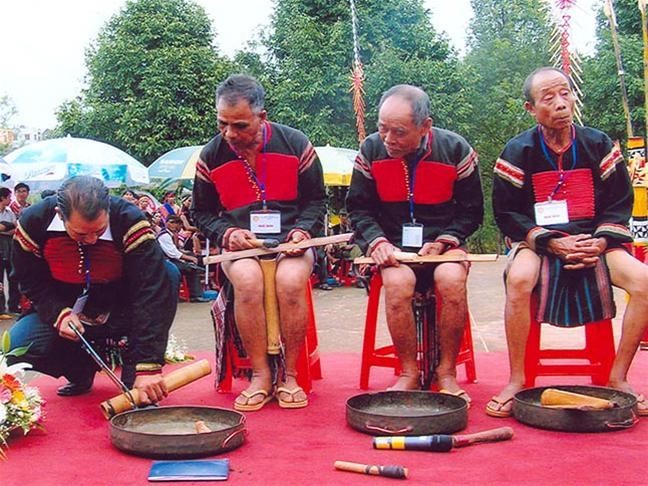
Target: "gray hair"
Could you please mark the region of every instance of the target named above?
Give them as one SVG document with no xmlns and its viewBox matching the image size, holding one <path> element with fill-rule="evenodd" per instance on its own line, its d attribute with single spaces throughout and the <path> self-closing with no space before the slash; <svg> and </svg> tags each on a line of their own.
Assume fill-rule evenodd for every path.
<svg viewBox="0 0 648 486">
<path fill-rule="evenodd" d="M 90 176 L 78 176 L 67 179 L 63 183 L 57 192 L 57 205 L 64 220 L 68 220 L 74 210 L 86 221 L 93 221 L 104 211 L 109 211 L 110 196 L 108 189 L 101 180 Z"/>
<path fill-rule="evenodd" d="M 533 105 L 535 104 L 535 100 L 534 100 L 531 92 L 533 85 L 534 78 L 539 74 L 545 72 L 556 72 L 564 76 L 567 81 L 568 81 L 570 89 L 573 90 L 573 84 L 569 76 L 560 69 L 555 67 L 548 66 L 544 66 L 536 69 L 530 74 L 526 78 L 523 85 L 523 95 L 525 100 Z"/>
<path fill-rule="evenodd" d="M 412 109 L 414 123 L 418 126 L 422 125 L 426 119 L 430 117 L 430 99 L 426 92 L 420 88 L 415 86 L 405 84 L 401 84 L 392 87 L 384 92 L 380 100 L 378 108 L 379 110 L 387 99 L 393 96 L 397 96 L 409 102 Z"/>
<path fill-rule="evenodd" d="M 265 97 L 265 90 L 256 79 L 246 75 L 238 74 L 230 76 L 217 86 L 216 93 L 216 104 L 222 99 L 227 105 L 234 105 L 242 100 L 248 103 L 253 112 L 258 113 L 264 109 Z"/>
</svg>

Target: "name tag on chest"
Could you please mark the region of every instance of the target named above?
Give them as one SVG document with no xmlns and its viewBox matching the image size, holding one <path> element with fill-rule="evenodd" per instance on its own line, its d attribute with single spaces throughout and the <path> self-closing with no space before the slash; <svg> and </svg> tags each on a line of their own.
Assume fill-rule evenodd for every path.
<svg viewBox="0 0 648 486">
<path fill-rule="evenodd" d="M 250 214 L 250 230 L 256 234 L 277 234 L 281 233 L 281 215 L 280 211 L 252 211 Z"/>
<path fill-rule="evenodd" d="M 414 223 L 404 224 L 402 227 L 402 245 L 407 247 L 418 248 L 422 247 L 423 243 L 423 225 Z"/>
<path fill-rule="evenodd" d="M 536 203 L 534 206 L 536 223 L 540 226 L 569 223 L 569 219 L 567 206 L 567 202 L 563 199 L 558 201 L 549 201 L 541 203 Z"/>
</svg>

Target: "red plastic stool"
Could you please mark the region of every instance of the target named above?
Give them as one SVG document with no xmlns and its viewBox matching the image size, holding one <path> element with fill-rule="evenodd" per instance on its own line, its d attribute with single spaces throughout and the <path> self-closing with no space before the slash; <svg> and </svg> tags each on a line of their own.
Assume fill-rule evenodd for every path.
<svg viewBox="0 0 648 486">
<path fill-rule="evenodd" d="M 306 394 L 312 392 L 312 381 L 316 379 L 322 379 L 321 363 L 318 348 L 318 344 L 317 331 L 311 287 L 309 283 L 306 287 L 306 298 L 308 309 L 308 321 L 304 345 L 301 350 L 297 361 L 297 382 L 303 389 Z M 249 358 L 245 357 L 242 358 L 238 356 L 238 352 L 233 342 L 229 341 L 226 343 L 227 349 L 227 359 L 225 363 L 225 375 L 218 385 L 218 391 L 223 393 L 230 392 L 232 388 L 233 372 L 234 369 L 251 369 L 251 364 Z"/>
<path fill-rule="evenodd" d="M 393 368 L 396 374 L 400 373 L 400 361 L 396 356 L 394 344 L 376 348 L 376 335 L 379 305 L 382 286 L 381 274 L 377 272 L 371 277 L 365 324 L 360 379 L 360 389 L 368 390 L 369 376 L 371 367 L 384 367 Z M 474 383 L 476 379 L 476 374 L 471 327 L 470 313 L 468 313 L 462 341 L 459 353 L 457 357 L 457 366 L 464 364 L 468 383 Z"/>
<path fill-rule="evenodd" d="M 353 261 L 348 259 L 343 258 L 339 260 L 339 263 L 335 277 L 342 286 L 351 286 L 355 285 L 356 281 L 356 276 L 351 275 L 351 271 L 353 263 Z"/>
<path fill-rule="evenodd" d="M 537 301 L 535 295 L 532 297 L 531 312 L 531 325 L 526 347 L 525 362 L 525 387 L 533 387 L 538 376 L 590 376 L 594 385 L 606 386 L 615 356 L 615 349 L 612 324 L 611 318 L 585 324 L 585 347 L 581 349 L 540 349 L 541 331 L 541 323 L 537 321 L 536 316 Z M 553 360 L 551 364 L 544 361 Z M 589 360 L 589 364 L 582 363 Z"/>
<path fill-rule="evenodd" d="M 181 279 L 179 290 L 179 301 L 184 302 L 189 302 L 190 298 L 190 295 L 187 280 L 185 276 L 183 275 Z"/>
</svg>

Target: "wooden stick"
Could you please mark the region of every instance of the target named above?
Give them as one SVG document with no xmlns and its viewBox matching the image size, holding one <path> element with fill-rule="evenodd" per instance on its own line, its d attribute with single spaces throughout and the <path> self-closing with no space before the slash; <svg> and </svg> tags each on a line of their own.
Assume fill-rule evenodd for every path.
<svg viewBox="0 0 648 486">
<path fill-rule="evenodd" d="M 469 262 L 495 262 L 498 258 L 498 254 L 454 254 L 432 255 L 420 256 L 415 253 L 397 251 L 393 253 L 398 261 L 404 263 L 431 263 L 454 262 L 468 261 Z M 359 257 L 354 259 L 353 264 L 375 264 L 373 257 Z"/>
<path fill-rule="evenodd" d="M 211 366 L 207 360 L 203 359 L 174 371 L 163 377 L 163 380 L 168 391 L 171 392 L 211 373 Z M 106 419 L 108 419 L 117 414 L 132 409 L 133 405 L 125 393 L 114 397 L 100 404 L 103 413 Z M 138 389 L 133 389 L 129 392 L 138 406 L 142 404 Z"/>
<path fill-rule="evenodd" d="M 255 248 L 244 250 L 234 251 L 206 257 L 204 259 L 204 264 L 213 264 L 222 262 L 265 255 L 270 255 L 296 249 L 305 249 L 313 247 L 344 243 L 350 241 L 353 233 L 347 233 L 343 234 L 324 237 L 319 237 L 301 241 L 298 243 L 283 243 L 274 248 Z"/>
<path fill-rule="evenodd" d="M 263 275 L 264 287 L 264 306 L 267 334 L 267 353 L 270 355 L 279 355 L 281 348 L 281 339 L 279 310 L 276 292 L 275 280 L 277 263 L 275 258 L 271 259 L 262 259 L 259 261 Z"/>
<path fill-rule="evenodd" d="M 375 465 L 368 465 L 343 461 L 335 461 L 334 466 L 336 470 L 360 473 L 370 475 L 402 479 L 406 479 L 408 475 L 408 469 L 402 466 L 392 465 L 383 466 Z"/>
</svg>

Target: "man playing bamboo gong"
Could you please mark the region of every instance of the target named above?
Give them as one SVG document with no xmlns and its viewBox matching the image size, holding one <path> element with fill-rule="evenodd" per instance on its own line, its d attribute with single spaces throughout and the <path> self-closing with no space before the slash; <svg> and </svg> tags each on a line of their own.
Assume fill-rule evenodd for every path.
<svg viewBox="0 0 648 486">
<path fill-rule="evenodd" d="M 633 241 L 627 225 L 632 210 L 632 190 L 621 152 L 604 133 L 594 129 L 575 125 L 573 119 L 575 100 L 569 78 L 557 68 L 544 67 L 533 72 L 524 83 L 525 108 L 538 124 L 510 140 L 496 163 L 493 190 L 493 206 L 497 223 L 504 234 L 514 242 L 506 275 L 506 297 L 505 322 L 511 371 L 509 384 L 486 405 L 488 415 L 503 417 L 511 415 L 512 397 L 524 387 L 525 349 L 530 326 L 529 306 L 532 292 L 538 288 L 538 320 L 561 326 L 574 326 L 613 317 L 615 313 L 611 284 L 626 290 L 630 297 L 623 321 L 622 334 L 609 378 L 609 386 L 637 395 L 639 414 L 648 415 L 648 408 L 642 395 L 636 394 L 627 382 L 627 373 L 648 322 L 648 268 L 630 255 L 621 245 Z"/>
<path fill-rule="evenodd" d="M 217 115 L 219 134 L 206 145 L 197 164 L 194 184 L 192 213 L 199 229 L 227 252 L 254 248 L 256 239 L 269 238 L 295 243 L 316 236 L 322 231 L 325 208 L 325 193 L 321 166 L 312 145 L 303 133 L 289 127 L 268 121 L 264 105 L 265 91 L 254 78 L 234 74 L 220 84 L 216 93 Z M 306 300 L 306 285 L 313 268 L 314 256 L 312 251 L 292 250 L 280 257 L 277 265 L 275 283 L 280 316 L 281 333 L 285 346 L 285 379 L 279 379 L 275 393 L 267 353 L 267 334 L 263 302 L 264 284 L 260 262 L 252 257 L 222 263 L 222 268 L 234 287 L 234 312 L 237 327 L 253 369 L 251 384 L 235 401 L 234 408 L 245 411 L 258 410 L 275 396 L 282 408 L 299 408 L 308 405 L 307 397 L 296 381 L 296 362 L 304 340 L 308 315 Z"/>
<path fill-rule="evenodd" d="M 385 291 L 387 323 L 403 370 L 393 389 L 410 390 L 419 388 L 419 374 L 417 362 L 417 338 L 411 304 L 418 278 L 433 282 L 442 303 L 439 322 L 440 360 L 436 369 L 437 383 L 442 391 L 460 396 L 469 402 L 469 396 L 457 385 L 455 369 L 467 315 L 466 284 L 468 270 L 466 262 L 450 262 L 422 267 L 399 265 L 394 255 L 395 250 L 402 249 L 424 255 L 464 255 L 466 238 L 476 230 L 483 218 L 483 201 L 476 153 L 460 135 L 432 126 L 429 97 L 422 89 L 408 85 L 398 85 L 384 93 L 379 105 L 378 132 L 367 137 L 356 160 L 347 200 L 347 209 L 359 244 L 379 265 Z"/>
</svg>

